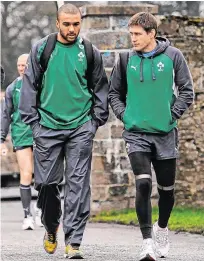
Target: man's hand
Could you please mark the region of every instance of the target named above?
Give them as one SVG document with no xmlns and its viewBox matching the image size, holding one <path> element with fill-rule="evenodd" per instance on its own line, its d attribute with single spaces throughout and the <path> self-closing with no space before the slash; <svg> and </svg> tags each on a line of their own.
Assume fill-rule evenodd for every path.
<svg viewBox="0 0 204 261">
<path fill-rule="evenodd" d="M 6 156 L 8 151 L 7 147 L 6 147 L 5 143 L 1 143 L 0 146 L 0 155 L 2 156 Z"/>
</svg>

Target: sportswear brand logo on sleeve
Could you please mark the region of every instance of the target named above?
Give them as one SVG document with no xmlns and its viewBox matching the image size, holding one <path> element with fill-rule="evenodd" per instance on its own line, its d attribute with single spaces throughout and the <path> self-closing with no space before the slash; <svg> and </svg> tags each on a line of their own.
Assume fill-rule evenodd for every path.
<svg viewBox="0 0 204 261">
<path fill-rule="evenodd" d="M 157 65 L 158 69 L 159 67 L 158 71 L 163 71 L 164 65 L 162 62 L 159 62 Z"/>
</svg>

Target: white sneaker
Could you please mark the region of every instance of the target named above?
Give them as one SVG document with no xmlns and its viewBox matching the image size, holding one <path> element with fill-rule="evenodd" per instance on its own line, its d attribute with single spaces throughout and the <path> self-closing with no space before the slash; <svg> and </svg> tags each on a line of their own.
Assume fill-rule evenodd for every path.
<svg viewBox="0 0 204 261">
<path fill-rule="evenodd" d="M 142 250 L 140 254 L 139 261 L 156 261 L 156 256 L 154 252 L 153 244 L 153 240 L 150 238 L 146 239 L 143 240 Z"/>
<path fill-rule="evenodd" d="M 27 218 L 24 218 L 22 226 L 23 231 L 24 230 L 34 230 L 34 220 L 32 216 L 28 216 Z"/>
<path fill-rule="evenodd" d="M 42 213 L 41 208 L 40 210 L 37 206 L 37 204 L 34 205 L 35 217 L 35 222 L 37 226 L 42 227 L 43 227 L 43 225 L 41 221 L 41 215 Z"/>
<path fill-rule="evenodd" d="M 158 226 L 158 222 L 156 222 L 153 226 L 153 237 L 154 241 L 155 251 L 158 257 L 167 257 L 168 255 L 170 245 L 169 244 L 168 228 L 161 228 Z"/>
</svg>

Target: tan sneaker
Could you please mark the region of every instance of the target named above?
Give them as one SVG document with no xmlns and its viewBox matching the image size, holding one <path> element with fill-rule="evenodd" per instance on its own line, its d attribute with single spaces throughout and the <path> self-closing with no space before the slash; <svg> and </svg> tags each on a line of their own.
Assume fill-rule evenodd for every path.
<svg viewBox="0 0 204 261">
<path fill-rule="evenodd" d="M 79 247 L 72 247 L 71 245 L 67 245 L 65 248 L 65 252 L 64 257 L 70 259 L 83 259 L 83 255 L 81 251 L 80 252 Z"/>
</svg>

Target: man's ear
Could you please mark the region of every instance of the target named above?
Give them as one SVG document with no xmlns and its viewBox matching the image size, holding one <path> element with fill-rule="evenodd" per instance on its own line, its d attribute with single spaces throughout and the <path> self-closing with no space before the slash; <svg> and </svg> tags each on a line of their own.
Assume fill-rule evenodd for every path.
<svg viewBox="0 0 204 261">
<path fill-rule="evenodd" d="M 155 39 L 156 37 L 156 35 L 157 33 L 155 29 L 152 29 L 154 37 Z"/>
<path fill-rule="evenodd" d="M 156 30 L 154 29 L 152 29 L 149 33 L 151 37 L 151 38 L 155 38 L 156 36 Z"/>
<path fill-rule="evenodd" d="M 60 21 L 56 20 L 56 26 L 59 30 L 59 22 Z"/>
</svg>

